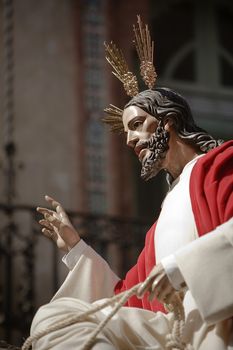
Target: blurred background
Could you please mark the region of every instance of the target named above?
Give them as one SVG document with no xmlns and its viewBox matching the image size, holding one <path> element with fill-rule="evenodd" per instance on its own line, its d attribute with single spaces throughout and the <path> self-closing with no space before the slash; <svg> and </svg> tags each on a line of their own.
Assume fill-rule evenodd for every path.
<svg viewBox="0 0 233 350">
<path fill-rule="evenodd" d="M 103 256 L 107 259 L 114 270 L 121 276 L 134 263 L 143 243 L 146 230 L 155 220 L 163 197 L 167 189 L 163 174 L 145 184 L 140 178 L 140 165 L 134 154 L 125 145 L 125 137 L 111 134 L 100 121 L 103 116 L 103 109 L 111 103 L 123 108 L 128 99 L 123 90 L 120 82 L 111 75 L 111 69 L 104 59 L 104 41 L 113 40 L 123 51 L 130 68 L 139 73 L 139 64 L 132 41 L 133 37 L 132 25 L 136 22 L 136 15 L 140 14 L 145 22 L 149 24 L 155 44 L 154 60 L 159 78 L 157 85 L 173 88 L 185 96 L 190 104 L 197 124 L 216 136 L 226 140 L 232 138 L 233 122 L 233 4 L 231 0 L 82 0 L 3 0 L 0 6 L 0 117 L 0 338 L 19 346 L 28 335 L 31 320 L 37 308 L 44 303 L 48 302 L 68 273 L 61 262 L 62 255 L 52 243 L 41 235 L 35 206 L 45 206 L 44 195 L 48 194 L 59 200 L 69 213 L 80 234 Z"/>
</svg>

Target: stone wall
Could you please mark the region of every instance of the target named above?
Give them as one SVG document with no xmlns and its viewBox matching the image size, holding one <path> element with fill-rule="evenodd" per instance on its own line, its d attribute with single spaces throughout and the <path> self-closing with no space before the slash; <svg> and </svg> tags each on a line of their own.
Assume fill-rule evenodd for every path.
<svg viewBox="0 0 233 350">
<path fill-rule="evenodd" d="M 25 0 L 15 2 L 15 139 L 17 150 L 17 162 L 23 163 L 23 169 L 17 172 L 17 203 L 35 205 L 42 204 L 44 194 L 48 193 L 60 200 L 67 208 L 75 209 L 78 194 L 77 181 L 77 168 L 78 164 L 77 151 L 77 117 L 78 113 L 77 94 L 75 87 L 79 67 L 76 60 L 76 40 L 73 28 L 73 7 L 71 1 L 62 0 L 58 2 L 54 0 L 31 1 Z"/>
<path fill-rule="evenodd" d="M 77 79 L 79 72 L 76 37 L 74 26 L 74 2 L 65 0 L 43 0 L 39 1 L 23 0 L 16 0 L 14 4 L 15 8 L 14 19 L 15 79 L 15 103 L 14 138 L 16 145 L 16 192 L 15 203 L 33 206 L 45 205 L 44 195 L 49 194 L 63 203 L 64 207 L 68 209 L 77 210 L 77 199 L 79 194 L 78 181 L 78 168 L 81 164 L 78 157 L 77 128 L 77 122 L 79 110 L 77 95 Z M 37 303 L 46 302 L 53 292 L 51 279 L 52 271 L 51 259 L 52 255 L 52 246 L 42 236 L 38 241 L 36 252 L 36 281 Z M 4 204 L 5 179 L 1 171 L 0 200 Z M 1 146 L 4 138 L 3 107 L 1 103 L 1 114 L 0 118 L 1 130 Z M 26 233 L 29 219 L 22 217 L 19 221 L 22 228 Z M 3 87 L 3 67 L 1 63 L 1 87 Z M 2 167 L 4 167 L 3 151 L 1 147 Z M 65 274 L 64 270 L 61 266 L 61 281 Z M 1 49 L 2 47 L 2 31 L 1 33 Z"/>
</svg>

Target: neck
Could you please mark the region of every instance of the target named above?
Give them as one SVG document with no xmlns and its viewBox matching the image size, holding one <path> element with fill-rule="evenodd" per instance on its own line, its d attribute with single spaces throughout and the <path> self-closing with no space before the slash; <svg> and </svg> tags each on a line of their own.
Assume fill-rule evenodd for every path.
<svg viewBox="0 0 233 350">
<path fill-rule="evenodd" d="M 181 173 L 186 164 L 198 156 L 202 152 L 197 152 L 192 146 L 188 145 L 181 140 L 180 138 L 176 137 L 171 137 L 169 143 L 169 149 L 166 156 L 165 167 L 166 170 L 170 173 L 173 178 L 174 179 L 175 179 L 180 176 Z"/>
</svg>

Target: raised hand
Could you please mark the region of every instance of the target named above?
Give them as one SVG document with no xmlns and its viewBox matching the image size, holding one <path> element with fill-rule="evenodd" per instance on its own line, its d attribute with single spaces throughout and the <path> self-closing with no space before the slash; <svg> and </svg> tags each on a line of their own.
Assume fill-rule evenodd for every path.
<svg viewBox="0 0 233 350">
<path fill-rule="evenodd" d="M 58 248 L 66 252 L 70 251 L 80 240 L 80 236 L 71 223 L 66 213 L 60 203 L 56 201 L 52 198 L 46 195 L 45 199 L 51 206 L 54 210 L 49 209 L 41 207 L 38 207 L 37 210 L 40 213 L 45 217 L 38 222 L 43 226 L 42 232 L 45 236 L 53 240 L 57 244 Z"/>
</svg>

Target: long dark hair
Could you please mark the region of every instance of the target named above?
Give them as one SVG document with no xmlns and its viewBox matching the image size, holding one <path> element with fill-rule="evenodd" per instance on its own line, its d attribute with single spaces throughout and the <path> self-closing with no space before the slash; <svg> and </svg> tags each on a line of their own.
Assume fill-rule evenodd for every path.
<svg viewBox="0 0 233 350">
<path fill-rule="evenodd" d="M 157 88 L 154 90 L 145 90 L 135 96 L 126 104 L 125 108 L 132 106 L 138 106 L 149 114 L 153 116 L 158 120 L 164 121 L 168 117 L 174 121 L 174 126 L 179 137 L 185 142 L 193 146 L 198 151 L 205 153 L 223 143 L 223 140 L 216 140 L 204 130 L 196 125 L 193 118 L 190 108 L 186 100 L 179 94 L 168 88 Z"/>
</svg>

